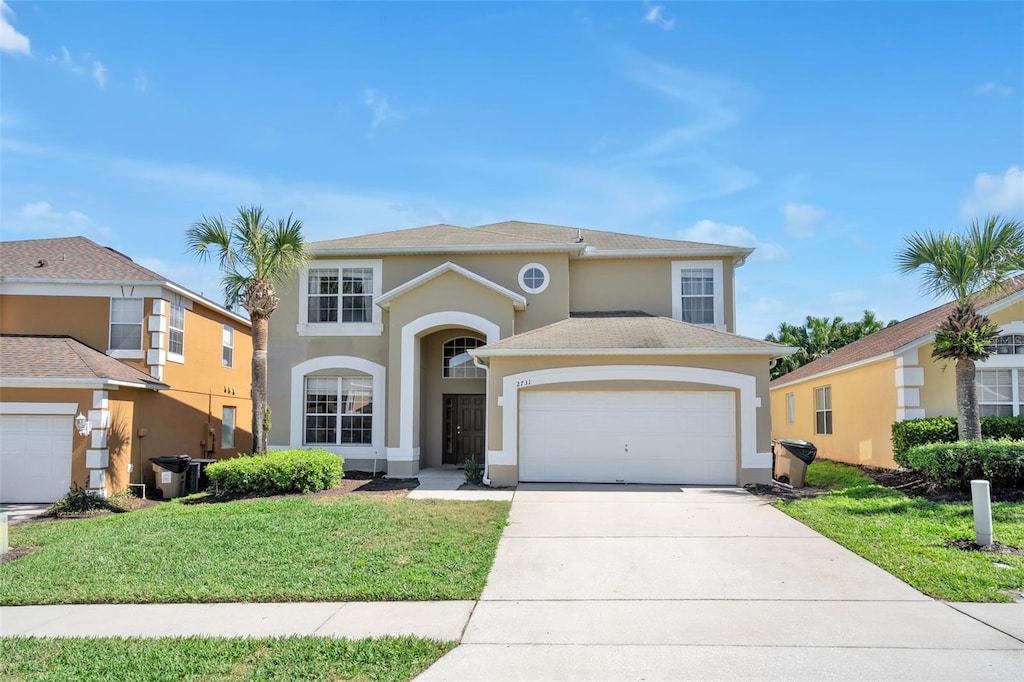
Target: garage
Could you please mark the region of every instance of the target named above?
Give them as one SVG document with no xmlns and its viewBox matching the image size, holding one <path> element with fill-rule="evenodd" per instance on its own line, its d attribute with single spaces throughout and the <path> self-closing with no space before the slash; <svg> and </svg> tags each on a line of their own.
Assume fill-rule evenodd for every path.
<svg viewBox="0 0 1024 682">
<path fill-rule="evenodd" d="M 65 415 L 37 415 L 5 414 L 0 416 L 0 503 L 42 503 L 55 501 L 67 493 L 70 487 L 73 426 L 73 417 Z"/>
<path fill-rule="evenodd" d="M 735 485 L 737 480 L 736 394 L 732 391 L 589 391 L 525 390 L 519 395 L 519 480 L 534 482 L 653 483 Z"/>
</svg>

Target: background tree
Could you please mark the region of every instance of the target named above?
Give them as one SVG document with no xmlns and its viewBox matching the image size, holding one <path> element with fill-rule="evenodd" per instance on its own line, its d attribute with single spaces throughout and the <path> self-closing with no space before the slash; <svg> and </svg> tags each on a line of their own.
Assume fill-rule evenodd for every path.
<svg viewBox="0 0 1024 682">
<path fill-rule="evenodd" d="M 777 378 L 799 367 L 809 363 L 861 338 L 898 322 L 894 319 L 885 326 L 872 311 L 865 310 L 862 319 L 846 323 L 842 317 L 837 316 L 833 318 L 807 316 L 805 323 L 801 326 L 793 325 L 785 322 L 781 323 L 777 332 L 768 334 L 764 340 L 798 348 L 796 353 L 781 359 L 771 371 L 771 379 Z"/>
<path fill-rule="evenodd" d="M 981 439 L 981 431 L 976 391 L 975 363 L 991 355 L 990 345 L 998 335 L 998 327 L 978 311 L 979 299 L 1004 289 L 1014 275 L 1024 270 L 1024 225 L 1019 221 L 990 216 L 982 222 L 974 221 L 964 234 L 939 232 L 915 233 L 905 238 L 905 246 L 896 256 L 897 271 L 905 275 L 920 272 L 922 276 L 921 290 L 936 297 L 951 298 L 957 305 L 936 331 L 932 357 L 954 361 L 958 411 L 958 432 L 961 440 Z"/>
<path fill-rule="evenodd" d="M 269 419 L 267 399 L 267 349 L 269 318 L 280 303 L 275 288 L 300 270 L 307 260 L 301 221 L 290 215 L 285 219 L 271 220 L 260 206 L 238 207 L 237 215 L 227 224 L 221 216 L 203 217 L 191 226 L 186 235 L 188 250 L 204 262 L 215 257 L 222 273 L 225 301 L 228 306 L 241 305 L 249 314 L 252 323 L 253 343 L 252 371 L 253 453 L 265 453 Z"/>
</svg>

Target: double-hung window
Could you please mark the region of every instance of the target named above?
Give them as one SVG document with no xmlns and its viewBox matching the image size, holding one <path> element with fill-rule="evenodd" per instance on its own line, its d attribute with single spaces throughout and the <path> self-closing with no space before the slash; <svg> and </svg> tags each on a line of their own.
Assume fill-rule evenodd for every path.
<svg viewBox="0 0 1024 682">
<path fill-rule="evenodd" d="M 373 408 L 373 383 L 371 377 L 306 377 L 305 385 L 304 444 L 344 445 L 368 445 L 372 444 Z"/>
<path fill-rule="evenodd" d="M 672 265 L 672 301 L 673 317 L 681 321 L 694 324 L 710 326 L 724 330 L 725 323 L 723 267 L 722 261 L 675 261 Z"/>
<path fill-rule="evenodd" d="M 143 298 L 112 298 L 110 308 L 109 350 L 114 351 L 136 351 L 141 354 L 143 328 L 144 302 Z"/>
<path fill-rule="evenodd" d="M 233 367 L 233 345 L 234 329 L 229 325 L 224 324 L 222 328 L 222 366 L 228 368 Z"/>
<path fill-rule="evenodd" d="M 821 435 L 829 435 L 833 433 L 832 397 L 830 386 L 820 387 L 815 389 L 815 433 Z"/>
<path fill-rule="evenodd" d="M 185 310 L 183 306 L 171 304 L 169 311 L 168 358 L 180 362 L 184 362 L 184 344 Z"/>
<path fill-rule="evenodd" d="M 318 261 L 304 274 L 302 312 L 297 330 L 300 335 L 361 335 L 380 334 L 383 330 L 379 308 L 373 302 L 381 293 L 381 261 Z"/>
</svg>

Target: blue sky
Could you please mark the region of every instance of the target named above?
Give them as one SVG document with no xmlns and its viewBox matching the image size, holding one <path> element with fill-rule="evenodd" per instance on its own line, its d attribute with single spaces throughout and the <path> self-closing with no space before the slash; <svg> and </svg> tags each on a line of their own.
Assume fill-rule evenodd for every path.
<svg viewBox="0 0 1024 682">
<path fill-rule="evenodd" d="M 295 211 L 311 240 L 446 222 L 465 225 L 516 219 L 759 247 L 738 275 L 738 331 L 758 336 L 808 315 L 857 317 L 867 307 L 886 319 L 906 317 L 934 305 L 918 295 L 915 281 L 893 276 L 893 255 L 911 230 L 956 228 L 991 211 L 1024 218 L 1024 4 L 1020 3 L 313 3 L 97 3 L 7 2 L 0 28 L 0 226 L 3 240 L 82 234 L 119 249 L 176 281 L 217 298 L 217 272 L 184 254 L 184 230 L 203 213 L 232 213 L 239 203 L 261 202 L 276 216 Z"/>
</svg>

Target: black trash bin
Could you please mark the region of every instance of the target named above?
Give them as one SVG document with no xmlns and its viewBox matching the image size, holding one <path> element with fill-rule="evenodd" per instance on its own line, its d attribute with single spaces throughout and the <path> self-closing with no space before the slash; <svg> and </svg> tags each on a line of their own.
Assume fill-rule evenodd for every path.
<svg viewBox="0 0 1024 682">
<path fill-rule="evenodd" d="M 217 461 L 216 459 L 191 459 L 186 473 L 184 486 L 185 494 L 190 494 L 199 492 L 206 489 L 208 485 L 208 478 L 205 470 L 208 465 Z"/>
<path fill-rule="evenodd" d="M 815 445 L 807 441 L 794 439 L 780 439 L 773 442 L 772 449 L 774 457 L 773 476 L 777 481 L 797 487 L 803 487 L 807 468 L 816 458 L 817 450 Z"/>
<path fill-rule="evenodd" d="M 186 455 L 167 456 L 150 458 L 156 478 L 157 486 L 160 490 L 164 499 L 171 499 L 182 495 L 185 476 L 192 458 Z"/>
</svg>

